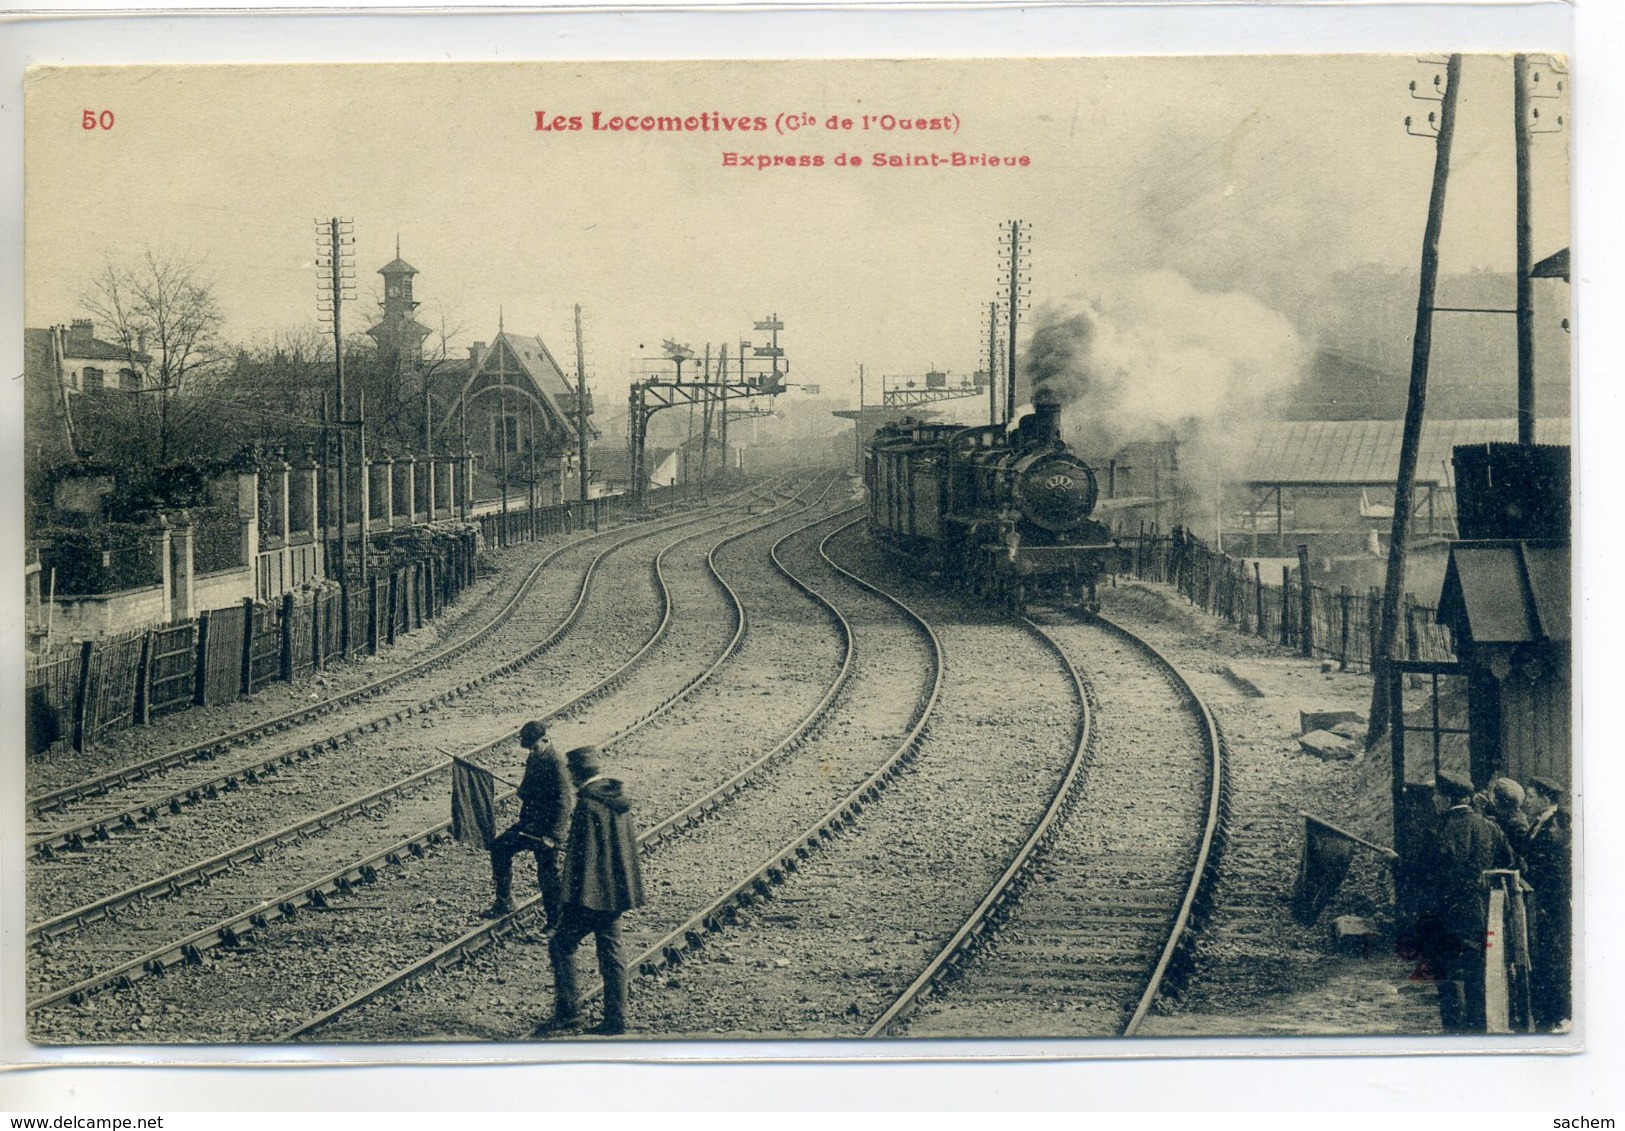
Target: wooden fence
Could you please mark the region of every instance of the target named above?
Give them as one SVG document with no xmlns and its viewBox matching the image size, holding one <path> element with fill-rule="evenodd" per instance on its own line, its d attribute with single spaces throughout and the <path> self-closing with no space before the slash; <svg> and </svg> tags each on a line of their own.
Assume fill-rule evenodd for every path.
<svg viewBox="0 0 1625 1131">
<path fill-rule="evenodd" d="M 1265 638 L 1306 656 L 1335 660 L 1341 670 L 1369 671 L 1378 631 L 1382 594 L 1376 587 L 1360 594 L 1345 586 L 1335 590 L 1310 582 L 1306 592 L 1300 571 L 1282 568 L 1279 585 L 1264 577 L 1257 561 L 1250 564 L 1213 550 L 1199 539 L 1177 529 L 1170 535 L 1142 534 L 1134 544 L 1134 576 L 1173 585 L 1197 606 L 1231 623 L 1239 633 Z M 1436 607 L 1419 603 L 1407 593 L 1401 608 L 1401 632 L 1395 642 L 1394 659 L 1447 662 L 1456 658 L 1449 628 L 1436 623 Z"/>
<path fill-rule="evenodd" d="M 340 658 L 367 652 L 421 627 L 445 609 L 474 578 L 475 539 L 473 532 L 438 540 L 420 557 L 349 591 L 334 584 L 302 595 L 291 593 L 268 605 L 246 600 L 243 605 L 206 611 L 200 617 L 154 629 L 86 642 L 32 662 L 27 673 L 27 745 L 30 755 L 93 747 L 101 736 L 189 706 L 226 704 L 276 681 L 294 681 Z M 343 613 L 347 602 L 350 610 L 347 638 Z"/>
</svg>

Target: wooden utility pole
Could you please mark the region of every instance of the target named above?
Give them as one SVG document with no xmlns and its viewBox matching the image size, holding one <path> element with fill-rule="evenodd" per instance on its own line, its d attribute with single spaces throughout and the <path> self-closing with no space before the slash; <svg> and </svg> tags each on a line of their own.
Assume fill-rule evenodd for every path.
<svg viewBox="0 0 1625 1131">
<path fill-rule="evenodd" d="M 1449 56 L 1436 141 L 1435 169 L 1422 244 L 1419 289 L 1409 389 L 1396 484 L 1392 527 L 1378 635 L 1373 651 L 1374 684 L 1367 746 L 1390 726 L 1403 722 L 1391 719 L 1387 684 L 1405 581 L 1407 542 L 1414 497 L 1414 485 L 1425 407 L 1439 251 L 1462 62 L 1460 53 Z M 1397 800 L 1403 788 L 1403 767 L 1395 767 L 1394 793 Z"/>
<path fill-rule="evenodd" d="M 527 502 L 532 539 L 536 536 L 535 524 L 538 501 L 537 488 L 538 483 L 537 468 L 537 457 L 534 426 L 534 401 L 527 401 L 527 435 L 528 479 Z"/>
<path fill-rule="evenodd" d="M 585 504 L 589 498 L 589 486 L 588 402 L 585 378 L 584 351 L 581 318 L 581 305 L 575 304 L 574 311 L 575 347 L 577 371 L 577 408 L 576 419 L 578 435 L 579 501 Z"/>
<path fill-rule="evenodd" d="M 725 483 L 732 469 L 729 464 L 728 431 L 728 406 L 729 392 L 727 344 L 723 343 L 720 349 L 718 370 L 720 378 L 720 410 L 719 433 L 721 477 Z"/>
<path fill-rule="evenodd" d="M 509 420 L 507 412 L 507 401 L 505 390 L 500 396 L 498 441 L 501 479 L 501 505 L 500 544 L 506 546 L 508 542 L 509 501 L 508 496 L 508 436 Z M 506 373 L 499 378 L 506 384 Z"/>
<path fill-rule="evenodd" d="M 709 452 L 713 410 L 711 380 L 711 345 L 707 341 L 704 357 L 704 375 L 702 387 L 702 418 L 700 480 L 702 497 L 708 497 Z"/>
<path fill-rule="evenodd" d="M 999 383 L 997 380 L 998 362 L 997 313 L 997 301 L 989 302 L 988 348 L 989 425 L 999 423 L 998 404 Z"/>
<path fill-rule="evenodd" d="M 470 513 L 470 453 L 468 447 L 466 412 L 466 395 L 459 398 L 459 432 L 461 455 L 458 461 L 460 472 L 461 488 L 460 493 L 461 497 L 460 518 L 466 521 Z"/>
<path fill-rule="evenodd" d="M 365 393 L 362 389 L 358 394 L 358 405 L 356 425 L 358 440 L 357 463 L 362 480 L 359 493 L 361 504 L 358 537 L 358 583 L 364 591 L 368 584 L 368 565 L 367 556 L 368 534 L 368 485 L 366 481 L 369 474 L 366 458 L 366 430 Z M 344 424 L 341 420 L 341 437 Z"/>
<path fill-rule="evenodd" d="M 343 253 L 340 222 L 335 216 L 328 223 L 329 236 L 330 280 L 332 308 L 331 314 L 335 352 L 335 368 L 337 431 L 339 538 L 338 579 L 342 587 L 347 583 L 348 538 L 346 404 L 345 371 L 342 331 L 343 280 L 342 275 Z"/>
<path fill-rule="evenodd" d="M 1531 273 L 1532 261 L 1532 242 L 1530 216 L 1530 121 L 1529 60 L 1527 55 L 1517 54 L 1513 58 L 1516 210 L 1516 314 L 1518 425 L 1518 442 L 1524 446 L 1535 443 L 1535 386 L 1534 382 Z"/>
<path fill-rule="evenodd" d="M 1004 419 L 1008 421 L 1014 418 L 1017 400 L 1016 382 L 1017 366 L 1017 330 L 1020 307 L 1020 277 L 1021 221 L 1011 221 L 1009 227 L 1009 249 L 1008 342 L 1007 391 L 1005 415 Z"/>
<path fill-rule="evenodd" d="M 855 453 L 856 470 L 861 475 L 864 469 L 863 452 L 863 415 L 865 391 L 865 366 L 860 363 L 860 392 L 855 434 L 856 434 Z"/>
<path fill-rule="evenodd" d="M 642 509 L 646 498 L 646 475 L 644 471 L 644 438 L 645 422 L 642 400 L 642 386 L 634 382 L 629 394 L 628 423 L 629 462 L 631 466 L 631 487 L 635 507 Z"/>
</svg>

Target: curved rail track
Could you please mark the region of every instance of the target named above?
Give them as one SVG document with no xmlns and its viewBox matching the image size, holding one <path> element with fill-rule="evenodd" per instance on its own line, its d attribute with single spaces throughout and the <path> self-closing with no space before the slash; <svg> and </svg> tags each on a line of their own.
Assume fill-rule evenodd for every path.
<svg viewBox="0 0 1625 1131">
<path fill-rule="evenodd" d="M 37 820 L 78 803 L 150 780 L 189 763 L 214 760 L 229 751 L 333 713 L 367 699 L 376 698 L 412 680 L 452 664 L 489 639 L 511 619 L 547 569 L 559 557 L 588 543 L 628 533 L 625 525 L 567 540 L 552 550 L 533 566 L 494 615 L 476 630 L 412 664 L 317 703 L 311 704 L 226 732 L 220 733 L 28 798 L 29 814 Z M 107 827 L 128 827 L 132 820 L 140 820 L 141 807 L 104 815 L 30 842 L 30 849 L 71 847 L 72 834 L 104 840 Z M 258 766 L 241 766 L 231 772 L 241 781 L 256 773 L 274 773 L 277 767 L 343 742 L 344 738 L 397 720 L 394 713 L 363 721 L 351 730 L 281 754 Z M 693 511 L 633 524 L 632 537 L 646 536 L 650 530 L 697 520 Z M 704 510 L 723 508 L 734 498 L 768 495 L 778 488 L 775 483 L 757 484 Z M 198 790 L 236 788 L 226 776 L 194 784 Z M 161 808 L 171 799 L 162 797 L 148 804 Z"/>
<path fill-rule="evenodd" d="M 838 520 L 849 512 L 830 518 L 821 518 L 783 536 L 769 548 L 768 557 L 783 577 L 823 608 L 838 633 L 841 655 L 837 669 L 815 705 L 790 727 L 769 749 L 697 799 L 655 824 L 639 840 L 646 859 L 655 860 L 662 849 L 718 817 L 729 803 L 751 787 L 771 780 L 775 767 L 803 751 L 828 720 L 833 707 L 850 678 L 854 662 L 853 632 L 847 619 L 783 563 L 783 545 L 809 530 Z M 460 964 L 509 936 L 522 935 L 527 921 L 540 910 L 539 898 L 532 896 L 504 920 L 480 926 L 371 985 L 341 1003 L 283 1033 L 281 1040 L 303 1039 L 429 973 Z M 621 742 L 630 736 L 624 732 L 612 741 Z M 674 933 L 680 938 L 685 927 Z"/>
<path fill-rule="evenodd" d="M 521 665 L 515 659 L 459 686 L 467 691 L 480 686 L 480 695 L 444 712 L 428 716 L 402 736 L 358 734 L 343 761 L 306 762 L 295 779 L 243 798 L 236 806 L 153 827 L 154 841 L 141 852 L 125 851 L 114 857 L 97 854 L 94 868 L 81 868 L 29 892 L 31 901 L 54 933 L 84 922 L 121 883 L 140 895 L 170 887 L 197 873 L 198 863 L 217 871 L 223 862 L 213 855 L 223 851 L 242 860 L 244 847 L 252 849 L 258 836 L 242 842 L 244 833 L 257 826 L 263 835 L 279 831 L 283 842 L 314 824 L 330 825 L 365 811 L 393 791 L 386 785 L 382 794 L 376 792 L 378 782 L 408 787 L 420 780 L 416 772 L 447 764 L 443 757 L 435 757 L 436 744 L 459 745 L 471 730 L 490 732 L 492 717 L 523 708 L 537 681 L 516 674 Z M 644 640 L 641 625 L 646 623 L 634 606 L 602 601 L 593 618 L 600 630 L 583 652 L 575 632 L 599 577 L 599 567 L 634 538 L 605 548 L 590 563 L 568 613 L 521 659 L 527 662 L 558 649 L 557 656 L 575 652 L 574 663 L 555 663 L 544 674 L 543 684 L 581 686 L 581 673 L 602 669 L 609 652 L 624 645 L 633 650 Z M 304 819 L 311 799 L 340 797 L 359 786 L 363 794 L 316 821 Z M 613 570 L 623 574 L 638 563 L 616 559 Z M 90 856 L 65 856 L 65 864 L 86 864 Z M 158 872 L 163 881 L 143 892 L 140 880 L 149 884 Z M 668 528 L 644 531 L 644 536 L 671 532 Z M 650 577 L 657 598 L 661 579 Z M 280 828 L 292 818 L 291 829 Z"/>
<path fill-rule="evenodd" d="M 1075 688 L 1078 717 L 1069 752 L 1043 802 L 1028 809 L 1011 852 L 968 914 L 941 927 L 942 915 L 900 949 L 912 967 L 900 993 L 871 967 L 840 974 L 855 981 L 874 979 L 873 990 L 831 1029 L 864 1036 L 1133 1034 L 1158 999 L 1178 991 L 1206 914 L 1225 837 L 1226 751 L 1215 719 L 1170 662 L 1144 641 L 1109 621 L 1045 610 L 1021 621 Z M 674 927 L 631 930 L 645 944 L 635 962 L 648 986 L 679 964 L 695 970 L 728 945 L 730 926 L 759 926 L 828 902 L 822 889 L 847 897 L 859 858 L 901 871 L 911 846 L 863 840 L 875 824 L 901 836 L 896 814 L 911 798 L 890 791 L 928 748 L 949 665 L 942 636 L 908 601 L 835 561 L 830 544 L 855 521 L 826 532 L 815 550 L 829 572 L 886 603 L 914 626 L 931 655 L 928 685 L 907 709 L 907 724 L 886 759 L 811 821 L 761 855 Z M 740 770 L 649 828 L 640 845 L 653 865 L 665 847 L 708 825 L 751 787 L 774 789 L 774 772 L 800 754 L 816 761 L 821 733 L 854 692 L 862 632 L 824 584 L 809 583 L 805 563 L 786 564 L 792 541 L 840 520 L 846 512 L 799 526 L 771 544 L 773 566 L 823 609 L 840 642 L 840 662 L 816 703 L 779 741 Z M 389 1021 L 390 1011 L 414 1010 L 398 993 L 436 972 L 477 970 L 497 942 L 526 940 L 540 901 L 532 896 L 507 917 L 462 933 L 340 1002 L 283 1030 L 277 1040 L 422 1038 L 425 1034 Z M 715 565 L 719 549 L 783 518 L 723 538 L 706 555 L 712 574 L 736 608 L 733 635 L 709 665 L 605 742 L 611 746 L 645 735 L 735 657 L 750 631 L 745 607 Z M 428 841 L 404 842 L 309 888 L 310 907 L 376 879 L 380 869 L 447 836 L 443 823 Z M 235 924 L 223 922 L 168 950 L 148 973 L 199 959 L 187 946 L 237 944 Z M 1147 684 L 1155 684 L 1168 720 L 1147 730 Z M 250 931 L 281 915 L 269 902 L 234 921 Z M 832 954 L 792 957 L 828 982 Z M 84 997 L 86 989 L 71 987 L 29 1005 L 31 1010 Z M 1025 1010 L 1030 1018 L 1018 1030 L 989 1021 Z M 1072 1006 L 1060 1021 L 1051 1011 L 1057 999 Z M 861 929 L 864 909 L 841 904 Z M 695 987 L 684 973 L 680 992 L 692 996 Z M 1135 796 L 1152 799 L 1150 806 L 1126 807 Z M 907 874 L 891 877 L 907 896 Z M 526 964 L 546 966 L 532 949 Z"/>
<path fill-rule="evenodd" d="M 856 821 L 914 759 L 942 687 L 942 644 L 928 624 L 909 615 L 905 605 L 858 578 L 855 583 L 897 608 L 926 646 L 929 670 L 922 693 L 902 706 L 901 741 L 891 742 L 879 766 L 859 773 L 856 787 L 835 789 L 836 803 L 803 826 L 804 815 L 789 827 L 802 829 L 766 858 L 760 856 L 761 813 L 748 822 L 736 814 L 727 824 L 748 826 L 730 839 L 744 860 L 753 860 L 720 898 L 711 898 L 701 911 L 662 931 L 634 962 L 644 973 L 682 960 L 684 953 L 702 948 L 708 935 L 736 919 L 739 909 L 771 897 L 772 888 L 797 871 L 802 862 Z M 785 534 L 769 551 L 774 564 L 800 590 L 819 603 L 840 632 L 842 655 L 839 669 L 815 707 L 767 752 L 710 793 L 654 825 L 639 840 L 647 860 L 654 861 L 659 850 L 718 814 L 724 804 L 754 785 L 797 799 L 803 809 L 809 783 L 830 774 L 829 763 L 812 746 L 851 684 L 859 655 L 853 623 L 829 598 L 784 561 L 786 544 L 805 530 Z M 422 959 L 395 972 L 337 1006 L 283 1033 L 282 1040 L 304 1039 L 427 974 L 464 963 L 496 941 L 519 930 L 522 917 L 539 907 L 535 899 L 519 908 L 507 922 L 479 927 Z M 688 886 L 716 890 L 696 862 L 711 860 L 714 846 L 704 842 L 692 848 Z M 794 755 L 801 785 L 788 785 L 771 774 Z M 850 509 L 804 529 L 845 521 L 840 528 L 851 525 Z M 646 870 L 646 883 L 661 884 L 661 879 Z M 828 561 L 822 550 L 831 533 L 818 542 L 818 555 Z M 846 740 L 830 738 L 832 748 Z M 779 820 L 786 817 L 781 799 Z"/>
<path fill-rule="evenodd" d="M 641 524 L 612 541 L 588 562 L 575 588 L 577 597 L 562 619 L 539 642 L 474 677 L 427 695 L 411 698 L 393 711 L 359 721 L 341 731 L 191 780 L 173 790 L 55 829 L 31 841 L 28 848 L 37 860 L 51 860 L 58 852 L 82 849 L 97 842 L 110 842 L 181 812 L 186 807 L 232 794 L 249 785 L 272 779 L 290 769 L 404 720 L 447 705 L 534 662 L 553 648 L 576 623 L 591 591 L 597 570 L 610 555 L 651 535 L 705 521 L 705 516 L 688 513 L 672 521 Z M 349 693 L 347 703 L 378 697 L 400 686 L 409 676 L 421 677 L 444 668 L 511 622 L 543 570 L 559 556 L 607 534 L 573 540 L 546 555 L 493 620 L 475 634 L 413 667 Z M 281 727 L 268 723 L 233 734 L 221 742 L 197 744 L 96 780 L 110 790 L 115 779 L 131 785 L 164 768 L 220 757 L 221 751 L 332 712 L 324 709 L 313 715 L 294 712 Z"/>
<path fill-rule="evenodd" d="M 1066 612 L 1064 623 L 1048 625 L 1022 618 L 1061 654 L 1089 701 L 1089 720 L 1079 753 L 1047 810 L 999 879 L 948 943 L 865 1035 L 1024 1036 L 1134 1035 L 1158 999 L 1178 993 L 1189 973 L 1196 940 L 1209 912 L 1226 833 L 1228 779 L 1226 746 L 1213 714 L 1171 662 L 1146 641 L 1105 618 Z M 1179 742 L 1173 719 L 1152 720 L 1147 696 L 1135 694 L 1147 679 L 1166 684 L 1196 743 Z M 937 1023 L 907 1028 L 909 1015 L 935 994 Z M 973 998 L 969 1020 L 954 1016 L 959 997 Z M 1044 879 L 1022 900 L 1037 875 Z M 1132 816 L 1122 806 L 1136 801 Z"/>
<path fill-rule="evenodd" d="M 245 908 L 223 919 L 66 986 L 51 990 L 29 1004 L 34 1011 L 65 1001 L 80 1002 L 101 988 L 124 985 L 182 963 L 200 961 L 204 951 L 217 946 L 237 947 L 250 932 L 309 907 L 324 908 L 330 897 L 376 880 L 380 869 L 427 850 L 447 837 L 449 822 L 440 822 L 326 875 Z M 390 793 L 418 786 L 449 769 L 449 758 L 392 785 L 187 869 L 183 875 L 169 876 L 124 893 L 102 904 L 30 929 L 31 939 L 49 938 L 51 930 L 70 931 L 76 923 L 118 912 L 117 906 L 205 883 L 241 864 L 260 859 L 277 844 L 300 840 L 348 814 L 368 812 Z M 723 524 L 747 523 L 746 529 L 729 535 L 712 547 L 705 558 L 709 574 L 735 612 L 733 634 L 712 662 L 626 728 L 625 734 L 640 729 L 706 681 L 735 653 L 745 635 L 747 623 L 736 594 L 716 570 L 716 551 L 759 528 L 783 522 L 785 516 L 769 514 Z M 662 597 L 662 611 L 656 627 L 636 653 L 607 677 L 549 712 L 555 720 L 606 694 L 628 678 L 633 669 L 646 662 L 673 624 L 674 609 L 664 570 L 665 555 L 679 545 L 707 534 L 703 531 L 688 534 L 663 547 L 652 566 L 654 582 Z M 512 740 L 515 730 L 462 754 L 474 758 Z M 816 506 L 835 484 L 830 480 L 810 506 Z M 432 792 L 443 800 L 442 782 Z M 812 493 L 814 482 L 800 494 Z M 782 505 L 792 507 L 800 496 Z"/>
</svg>

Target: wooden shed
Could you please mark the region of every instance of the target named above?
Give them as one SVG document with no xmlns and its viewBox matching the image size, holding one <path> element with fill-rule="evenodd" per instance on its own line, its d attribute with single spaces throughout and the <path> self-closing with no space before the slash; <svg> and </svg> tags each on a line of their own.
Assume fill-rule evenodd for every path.
<svg viewBox="0 0 1625 1131">
<path fill-rule="evenodd" d="M 1454 456 L 1463 538 L 1452 543 L 1437 618 L 1451 627 L 1468 682 L 1471 771 L 1476 784 L 1504 774 L 1521 782 L 1543 775 L 1569 786 L 1572 766 L 1571 572 L 1568 447 L 1489 444 L 1457 449 Z"/>
</svg>

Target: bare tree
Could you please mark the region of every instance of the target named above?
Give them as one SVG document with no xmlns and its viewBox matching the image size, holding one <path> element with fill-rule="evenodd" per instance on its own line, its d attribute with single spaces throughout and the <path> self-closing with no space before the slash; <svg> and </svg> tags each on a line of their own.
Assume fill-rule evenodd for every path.
<svg viewBox="0 0 1625 1131">
<path fill-rule="evenodd" d="M 147 353 L 151 358 L 142 392 L 156 393 L 158 402 L 158 463 L 168 462 L 171 452 L 171 399 L 193 385 L 222 359 L 219 336 L 223 318 L 211 283 L 200 276 L 199 265 L 189 260 L 167 256 L 148 249 L 134 263 L 108 264 L 81 295 L 81 304 L 130 356 L 132 367 L 138 370 L 137 355 Z"/>
</svg>

